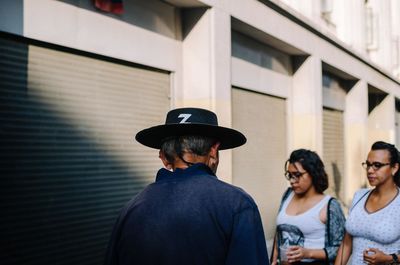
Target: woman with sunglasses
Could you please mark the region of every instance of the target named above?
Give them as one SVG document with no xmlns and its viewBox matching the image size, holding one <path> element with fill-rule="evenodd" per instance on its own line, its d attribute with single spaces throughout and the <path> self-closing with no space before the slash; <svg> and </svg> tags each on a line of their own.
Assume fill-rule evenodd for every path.
<svg viewBox="0 0 400 265">
<path fill-rule="evenodd" d="M 323 163 L 318 155 L 312 151 L 303 149 L 299 149 L 292 152 L 285 164 L 285 176 L 290 183 L 290 187 L 283 195 L 277 218 L 277 225 L 276 234 L 271 261 L 272 265 L 279 264 L 330 264 L 334 261 L 340 244 L 343 238 L 345 218 L 338 201 L 330 196 L 323 193 L 328 187 L 328 177 L 325 171 Z"/>
<path fill-rule="evenodd" d="M 354 196 L 352 205 L 349 211 L 349 216 L 346 222 L 346 233 L 338 253 L 335 265 L 346 265 L 351 255 L 351 260 L 350 264 L 354 265 L 375 264 L 391 264 L 395 263 L 399 264 L 400 252 L 400 188 L 399 154 L 395 146 L 382 141 L 378 141 L 373 144 L 366 160 L 362 165 L 366 169 L 366 173 L 369 184 L 374 188 L 370 189 L 362 189 L 356 192 Z"/>
</svg>

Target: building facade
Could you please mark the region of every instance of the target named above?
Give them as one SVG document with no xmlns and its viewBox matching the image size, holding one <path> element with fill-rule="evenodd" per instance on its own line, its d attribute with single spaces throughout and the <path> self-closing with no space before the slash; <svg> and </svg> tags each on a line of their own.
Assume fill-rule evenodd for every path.
<svg viewBox="0 0 400 265">
<path fill-rule="evenodd" d="M 307 148 L 318 152 L 324 160 L 330 180 L 329 193 L 339 198 L 345 207 L 349 204 L 355 191 L 366 184 L 365 173 L 361 166 L 372 143 L 379 139 L 400 145 L 400 73 L 399 69 L 400 4 L 395 0 L 295 0 L 124 0 L 122 15 L 97 10 L 91 0 L 5 0 L 0 3 L 0 128 L 2 157 L 1 166 L 2 192 L 1 245 L 6 246 L 0 258 L 6 264 L 98 264 L 102 259 L 118 210 L 133 196 L 154 179 L 154 174 L 161 165 L 157 151 L 142 147 L 134 141 L 134 136 L 140 129 L 164 122 L 165 113 L 172 108 L 186 106 L 202 107 L 217 112 L 220 125 L 236 128 L 247 136 L 249 142 L 245 146 L 221 153 L 219 178 L 243 188 L 255 198 L 262 215 L 264 228 L 269 245 L 274 234 L 275 219 L 281 196 L 288 184 L 284 177 L 284 164 L 291 151 L 298 148 Z"/>
</svg>

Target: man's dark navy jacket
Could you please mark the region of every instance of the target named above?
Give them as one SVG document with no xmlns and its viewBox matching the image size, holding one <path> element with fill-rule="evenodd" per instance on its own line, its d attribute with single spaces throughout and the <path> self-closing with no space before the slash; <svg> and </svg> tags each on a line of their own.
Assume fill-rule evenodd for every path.
<svg viewBox="0 0 400 265">
<path fill-rule="evenodd" d="M 128 203 L 121 213 L 114 228 L 111 238 L 106 258 L 106 265 L 197 265 L 221 265 L 225 264 L 250 265 L 269 265 L 264 234 L 258 208 L 250 196 L 240 189 L 218 180 L 209 168 L 203 164 L 196 164 L 184 170 L 178 168 L 174 173 L 164 169 L 159 170 L 155 183 L 150 184 L 136 197 Z"/>
</svg>

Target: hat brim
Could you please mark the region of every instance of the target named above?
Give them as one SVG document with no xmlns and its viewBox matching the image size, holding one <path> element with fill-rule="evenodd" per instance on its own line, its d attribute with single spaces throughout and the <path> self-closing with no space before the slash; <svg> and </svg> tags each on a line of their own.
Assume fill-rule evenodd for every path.
<svg viewBox="0 0 400 265">
<path fill-rule="evenodd" d="M 176 136 L 193 135 L 205 136 L 217 139 L 220 143 L 219 149 L 221 150 L 234 148 L 242 145 L 246 143 L 246 137 L 240 132 L 230 128 L 223 127 L 204 124 L 197 124 L 190 123 L 186 124 L 174 124 L 160 125 L 148 128 L 141 131 L 137 133 L 135 139 L 140 143 L 151 148 L 160 149 L 162 144 L 165 139 Z"/>
</svg>

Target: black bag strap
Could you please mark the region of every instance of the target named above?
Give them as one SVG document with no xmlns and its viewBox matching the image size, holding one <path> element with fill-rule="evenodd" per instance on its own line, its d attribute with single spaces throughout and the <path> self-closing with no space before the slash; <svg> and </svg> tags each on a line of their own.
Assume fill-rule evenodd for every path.
<svg viewBox="0 0 400 265">
<path fill-rule="evenodd" d="M 274 256 L 275 248 L 275 244 L 277 243 L 276 240 L 277 234 L 275 233 L 272 247 L 270 260 L 270 264 L 272 264 Z"/>
<path fill-rule="evenodd" d="M 326 229 L 328 238 L 328 242 L 331 242 L 330 237 L 330 232 L 329 234 L 330 228 L 330 214 L 331 210 L 330 212 L 331 203 L 334 199 L 335 198 L 331 197 L 328 202 L 327 207 L 327 216 Z"/>
<path fill-rule="evenodd" d="M 278 213 L 280 212 L 283 204 L 289 196 L 292 190 L 289 186 L 284 193 L 283 193 L 280 204 L 278 211 Z M 275 230 L 275 234 L 273 242 L 271 254 L 270 263 L 272 263 L 274 256 L 274 249 L 276 244 L 278 244 L 277 239 L 278 235 L 277 234 L 277 230 Z M 280 258 L 279 253 L 279 251 L 277 251 L 278 255 L 278 259 Z"/>
</svg>

